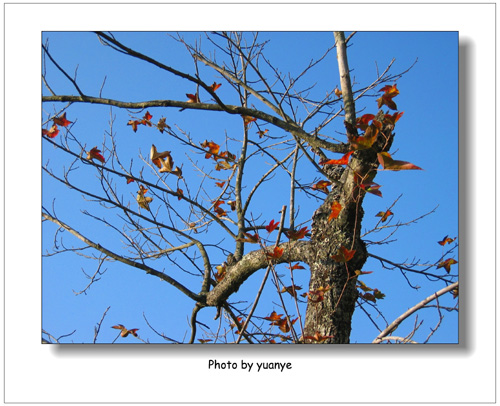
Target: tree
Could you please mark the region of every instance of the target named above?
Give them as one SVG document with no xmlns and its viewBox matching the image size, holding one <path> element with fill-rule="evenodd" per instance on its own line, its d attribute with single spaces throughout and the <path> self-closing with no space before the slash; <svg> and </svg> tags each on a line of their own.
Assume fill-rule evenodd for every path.
<svg viewBox="0 0 500 406">
<path fill-rule="evenodd" d="M 416 322 L 405 334 L 394 334 L 395 329 L 415 311 L 431 305 L 437 310 L 438 323 L 422 341 L 428 341 L 442 322 L 443 311 L 458 312 L 458 286 L 454 253 L 457 237 L 448 235 L 440 241 L 442 255 L 422 265 L 418 259 L 409 263 L 379 256 L 377 248 L 388 243 L 399 230 L 434 212 L 416 213 L 414 220 L 394 220 L 399 197 L 376 213 L 380 220 L 365 232 L 362 227 L 368 199 L 383 199 L 380 185 L 376 183 L 380 171 L 421 170 L 418 166 L 390 155 L 397 151 L 395 130 L 404 116 L 395 99 L 400 93 L 398 80 L 412 68 L 392 74 L 393 60 L 364 87 L 353 86 L 347 48 L 354 37 L 336 32 L 324 53 L 293 75 L 282 74 L 265 53 L 268 42 L 260 40 L 259 34 L 213 33 L 191 43 L 179 34 L 170 36 L 170 41 L 183 46 L 191 61 L 191 67 L 161 54 L 156 56 L 133 49 L 116 34 L 96 32 L 99 42 L 121 57 L 134 59 L 139 87 L 123 85 L 123 96 L 132 99 L 132 93 L 155 85 L 148 81 L 149 68 L 159 69 L 173 81 L 180 78 L 187 99 L 160 98 L 137 102 L 106 96 L 106 77 L 100 85 L 70 74 L 51 51 L 49 40 L 43 44 L 44 121 L 44 184 L 54 181 L 70 189 L 58 189 L 62 198 L 73 192 L 84 197 L 78 205 L 88 222 L 82 223 L 61 214 L 60 197 L 44 199 L 42 214 L 45 230 L 55 233 L 47 259 L 56 254 L 75 255 L 98 262 L 93 275 L 86 274 L 90 282 L 81 292 L 90 295 L 109 263 L 119 263 L 171 285 L 167 295 L 188 297 L 193 309 L 189 319 L 190 334 L 186 338 L 159 332 L 158 324 L 143 317 L 153 332 L 167 342 L 265 342 L 350 343 L 353 312 L 358 307 L 378 331 L 368 342 L 412 342 L 420 324 Z M 429 279 L 436 294 L 422 296 L 413 309 L 399 308 L 403 317 L 379 323 L 371 313 L 383 316 L 378 303 L 387 295 L 363 278 L 372 272 L 364 269 L 369 257 L 379 262 L 381 267 L 396 269 L 404 277 L 399 289 L 412 289 Z M 340 77 L 319 95 L 313 85 L 301 83 L 336 52 Z M 79 128 L 81 120 L 99 129 L 103 125 L 94 112 L 82 106 L 110 106 L 109 128 L 99 146 Z M 130 336 L 146 342 L 151 340 L 126 320 L 111 322 L 123 339 Z M 189 121 L 206 121 L 207 134 L 191 134 Z M 97 324 L 93 339 L 97 343 L 109 306 Z M 133 301 L 135 286 L 120 286 L 123 295 Z M 124 132 L 136 139 L 122 150 Z M 72 86 L 68 90 L 53 76 L 57 74 Z M 213 126 L 226 135 L 208 135 Z M 77 238 L 69 244 L 62 230 Z M 57 340 L 49 330 L 45 331 L 45 339 Z M 162 320 L 161 329 L 168 331 L 169 321 Z M 259 282 L 251 276 L 264 269 Z M 219 324 L 209 325 L 213 314 Z M 234 131 L 234 120 L 239 121 L 239 130 Z M 367 237 L 382 235 L 376 242 Z M 89 94 L 88 88 L 100 89 Z M 117 67 L 124 59 L 116 59 Z"/>
</svg>

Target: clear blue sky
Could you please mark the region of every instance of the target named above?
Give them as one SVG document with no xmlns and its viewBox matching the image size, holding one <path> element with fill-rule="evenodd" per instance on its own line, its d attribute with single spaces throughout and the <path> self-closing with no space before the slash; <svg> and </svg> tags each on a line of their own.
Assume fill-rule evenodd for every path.
<svg viewBox="0 0 500 406">
<path fill-rule="evenodd" d="M 435 212 L 408 227 L 402 227 L 391 239 L 397 240 L 390 244 L 373 246 L 370 252 L 396 262 L 435 262 L 444 250 L 436 242 L 447 236 L 458 237 L 458 32 L 359 32 L 350 40 L 349 61 L 355 91 L 372 83 L 394 57 L 391 73 L 406 71 L 418 58 L 416 65 L 396 83 L 401 93 L 395 100 L 404 114 L 396 127 L 396 138 L 391 150 L 395 158 L 412 162 L 425 171 L 380 172 L 376 178 L 384 197 L 366 196 L 363 230 L 368 230 L 379 221 L 375 214 L 386 209 L 400 196 L 391 223 L 407 222 L 437 208 Z M 76 331 L 66 342 L 90 342 L 105 309 L 110 305 L 97 342 L 111 342 L 118 331 L 109 328 L 115 324 L 138 328 L 140 336 L 153 342 L 163 342 L 146 324 L 143 313 L 156 330 L 179 341 L 184 341 L 191 331 L 187 323 L 194 303 L 166 283 L 120 263 L 105 263 L 106 274 L 84 294 L 75 296 L 74 292 L 84 289 L 88 282 L 82 270 L 91 276 L 96 271 L 96 262 L 70 253 L 43 258 L 43 328 L 56 337 Z M 85 94 L 104 97 L 124 101 L 140 101 L 166 99 L 186 101 L 185 93 L 195 93 L 193 84 L 102 46 L 93 33 L 44 33 L 43 40 L 48 39 L 50 52 L 71 75 L 77 70 L 77 82 Z M 186 184 L 179 187 L 195 193 L 201 177 L 191 169 L 190 159 L 208 169 L 210 162 L 151 128 L 140 127 L 136 134 L 126 123 L 134 113 L 108 106 L 72 105 L 67 111 L 67 118 L 75 123 L 71 131 L 88 148 L 110 144 L 110 117 L 116 117 L 112 127 L 120 159 L 128 170 L 131 160 L 134 175 L 144 167 L 143 178 L 153 181 L 151 170 L 139 159 L 138 151 L 147 159 L 152 142 L 161 150 L 171 150 L 176 164 L 182 165 Z M 81 213 L 85 209 L 120 228 L 119 210 L 103 209 L 43 175 L 43 204 L 66 222 L 91 239 L 116 252 L 123 250 L 122 238 L 117 232 Z M 264 54 L 280 72 L 297 75 L 314 59 L 318 59 L 335 42 L 331 32 L 296 33 L 292 32 L 260 33 L 260 41 L 268 40 Z M 382 269 L 377 261 L 369 260 L 364 270 L 374 272 L 361 278 L 366 284 L 387 294 L 378 305 L 388 322 L 444 285 L 409 274 L 410 282 L 421 287 L 418 291 L 411 289 L 398 271 Z M 155 108 L 149 110 L 155 123 L 162 115 L 170 126 L 178 125 L 198 142 L 208 139 L 223 144 L 226 135 L 238 139 L 242 132 L 241 117 L 225 117 L 224 113 Z M 164 33 L 116 33 L 119 41 L 178 70 L 195 73 L 193 62 L 183 46 Z M 281 175 L 264 185 L 255 198 L 251 211 L 258 224 L 266 224 L 272 219 L 278 220 L 280 207 L 288 203 L 289 179 Z M 310 98 L 320 98 L 339 83 L 336 55 L 334 50 L 298 83 L 299 88 L 315 87 L 310 92 Z M 362 310 L 356 310 L 350 342 L 370 342 L 378 333 Z M 164 258 L 148 263 L 154 268 L 162 270 L 197 291 L 200 283 L 196 277 L 188 275 Z M 445 318 L 432 342 L 458 342 L 458 316 L 445 311 Z M 217 93 L 227 104 L 239 104 L 236 95 L 217 73 L 200 65 L 200 76 L 208 83 L 223 82 Z M 70 175 L 78 185 L 98 192 L 100 186 L 94 169 L 78 163 L 79 169 Z M 76 94 L 70 83 L 47 62 L 47 77 L 56 94 Z M 252 302 L 264 272 L 259 270 L 230 300 Z M 273 309 L 280 313 L 277 298 L 270 281 L 258 308 L 259 315 L 266 317 Z M 438 322 L 436 309 L 428 309 L 418 315 L 425 321 L 414 338 L 421 342 Z M 56 171 L 70 162 L 45 141 L 42 158 Z M 206 243 L 233 246 L 227 234 L 215 228 L 200 236 Z M 258 157 L 251 166 L 246 183 L 249 187 L 267 170 L 266 159 Z M 307 224 L 319 203 L 301 198 L 298 222 Z M 117 178 L 118 190 L 134 210 L 137 184 L 125 185 Z M 311 183 L 321 178 L 303 158 L 298 176 L 303 183 Z M 43 249 L 52 249 L 56 227 L 46 222 L 43 228 Z M 356 105 L 357 111 L 377 113 L 375 98 L 366 97 Z M 197 319 L 217 330 L 214 309 L 204 309 Z M 338 118 L 323 133 L 342 139 L 343 125 Z M 308 290 L 308 270 L 295 272 L 295 283 Z M 44 103 L 42 117 L 44 121 L 62 106 Z M 66 247 L 81 246 L 80 242 L 65 232 L 62 239 Z M 218 250 L 210 249 L 211 261 L 215 266 L 225 260 Z M 413 317 L 397 331 L 404 336 L 416 321 Z M 184 33 L 187 42 L 201 37 L 199 33 Z M 220 190 L 205 184 L 210 199 Z M 452 305 L 451 294 L 439 301 L 442 306 Z M 176 189 L 176 178 L 166 177 L 166 183 Z M 237 153 L 237 142 L 228 142 L 229 151 Z M 179 213 L 188 216 L 185 205 L 179 204 Z M 201 41 L 207 52 L 212 49 L 207 39 Z M 277 268 L 281 275 L 289 274 L 284 266 Z M 257 141 L 255 124 L 249 132 Z M 93 256 L 92 250 L 83 250 L 82 255 Z M 137 342 L 131 337 L 116 342 Z M 458 274 L 458 265 L 453 265 L 451 273 Z M 152 204 L 153 210 L 158 208 L 157 199 Z M 458 249 L 450 257 L 458 259 Z M 367 308 L 375 319 L 377 312 Z M 201 93 L 202 102 L 209 97 Z M 278 131 L 268 126 L 271 134 Z M 296 314 L 290 302 L 291 313 Z"/>
</svg>

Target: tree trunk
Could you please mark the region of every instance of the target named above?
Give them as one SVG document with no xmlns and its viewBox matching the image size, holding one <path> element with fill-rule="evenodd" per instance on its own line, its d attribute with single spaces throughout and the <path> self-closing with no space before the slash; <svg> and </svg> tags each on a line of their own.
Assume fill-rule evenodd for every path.
<svg viewBox="0 0 500 406">
<path fill-rule="evenodd" d="M 339 177 L 330 169 L 330 175 L 335 181 L 334 186 L 323 204 L 313 215 L 311 247 L 307 261 L 310 267 L 311 275 L 309 290 L 314 292 L 321 288 L 325 291 L 323 299 L 316 295 L 309 299 L 305 322 L 305 336 L 328 336 L 322 343 L 349 343 L 351 328 L 351 321 L 358 295 L 356 287 L 356 270 L 361 270 L 367 258 L 366 246 L 360 237 L 361 222 L 364 214 L 362 205 L 365 193 L 359 186 L 359 179 L 374 178 L 378 164 L 376 153 L 389 148 L 393 137 L 390 128 L 382 131 L 383 136 L 370 149 L 354 151 L 349 164 Z M 358 135 L 355 127 L 356 119 L 346 49 L 345 38 L 343 32 L 336 32 L 335 35 L 347 134 L 349 139 Z M 350 251 L 355 250 L 354 256 L 346 262 L 334 258 L 342 248 Z M 328 220 L 334 200 L 341 204 L 342 209 L 337 219 Z M 383 113 L 379 112 L 377 119 L 383 122 Z M 325 172 L 329 172 L 329 165 L 325 165 Z M 305 342 L 317 342 L 306 338 Z"/>
</svg>

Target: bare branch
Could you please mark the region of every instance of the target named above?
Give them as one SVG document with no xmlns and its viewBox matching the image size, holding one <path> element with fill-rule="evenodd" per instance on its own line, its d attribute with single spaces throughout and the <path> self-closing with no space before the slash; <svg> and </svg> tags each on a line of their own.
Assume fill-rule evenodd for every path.
<svg viewBox="0 0 500 406">
<path fill-rule="evenodd" d="M 438 291 L 433 294 L 422 301 L 416 305 L 409 309 L 397 318 L 375 338 L 372 343 L 380 343 L 384 337 L 391 333 L 395 331 L 401 323 L 411 315 L 425 306 L 425 305 L 441 296 L 446 293 L 451 291 L 458 287 L 459 283 L 458 281 Z"/>
</svg>

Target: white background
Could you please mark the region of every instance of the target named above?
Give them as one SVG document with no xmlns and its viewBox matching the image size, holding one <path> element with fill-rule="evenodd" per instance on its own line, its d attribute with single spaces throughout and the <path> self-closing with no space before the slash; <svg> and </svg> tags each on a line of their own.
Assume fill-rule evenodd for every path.
<svg viewBox="0 0 500 406">
<path fill-rule="evenodd" d="M 283 402 L 491 402 L 495 400 L 495 230 L 493 221 L 495 210 L 495 4 L 249 4 L 8 4 L 4 5 L 5 37 L 5 146 L 5 235 L 5 321 L 4 325 L 5 397 L 6 402 Z M 372 30 L 459 31 L 462 60 L 460 97 L 461 165 L 467 160 L 466 171 L 460 170 L 461 237 L 467 232 L 467 246 L 460 246 L 461 282 L 461 344 L 457 346 L 442 345 L 405 347 L 359 345 L 341 346 L 141 346 L 41 345 L 41 324 L 40 115 L 41 32 L 53 30 L 95 30 L 107 30 L 286 30 L 293 31 Z M 215 371 L 207 369 L 209 359 L 237 362 L 292 362 L 292 369 L 283 371 Z M 433 97 L 432 90 L 423 85 L 423 97 Z"/>
</svg>

